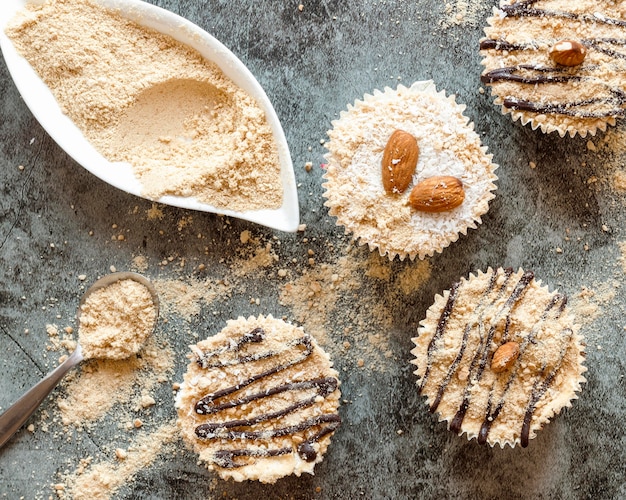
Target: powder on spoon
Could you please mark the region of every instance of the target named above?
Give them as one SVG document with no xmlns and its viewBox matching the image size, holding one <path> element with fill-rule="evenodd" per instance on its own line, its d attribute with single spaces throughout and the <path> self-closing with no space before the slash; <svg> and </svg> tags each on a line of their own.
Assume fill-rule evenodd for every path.
<svg viewBox="0 0 626 500">
<path fill-rule="evenodd" d="M 6 30 L 16 49 L 31 65 L 50 89 L 62 109 L 100 153 L 110 161 L 129 162 L 141 183 L 143 195 L 154 200 L 167 195 L 191 197 L 215 207 L 242 211 L 279 208 L 283 195 L 277 146 L 264 112 L 253 98 L 227 78 L 215 64 L 204 59 L 198 52 L 168 36 L 142 26 L 98 5 L 90 0 L 49 0 L 42 5 L 28 4 L 10 23 Z"/>
<path fill-rule="evenodd" d="M 79 326 L 79 341 L 85 358 L 125 359 L 139 351 L 153 330 L 157 317 L 157 311 L 149 290 L 142 284 L 132 279 L 126 279 L 114 283 L 91 293 L 80 307 Z"/>
</svg>

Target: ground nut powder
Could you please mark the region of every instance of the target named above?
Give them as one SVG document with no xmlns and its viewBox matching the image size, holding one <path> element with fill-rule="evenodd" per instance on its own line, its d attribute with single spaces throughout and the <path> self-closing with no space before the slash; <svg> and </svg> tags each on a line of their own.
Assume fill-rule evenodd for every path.
<svg viewBox="0 0 626 500">
<path fill-rule="evenodd" d="M 143 284 L 131 279 L 125 279 L 112 284 L 91 293 L 80 308 L 79 327 L 79 341 L 85 358 L 125 359 L 139 351 L 154 328 L 157 317 L 157 312 L 152 296 L 149 291 Z"/>
<path fill-rule="evenodd" d="M 86 137 L 109 161 L 129 162 L 142 185 L 144 196 L 155 200 L 165 195 L 193 197 L 212 206 L 240 211 L 279 208 L 282 203 L 282 188 L 277 147 L 264 113 L 254 99 L 228 79 L 217 66 L 203 59 L 199 53 L 169 37 L 143 27 L 87 0 L 50 0 L 42 5 L 28 5 L 10 24 L 6 31 L 19 53 L 26 58 L 53 93 L 63 110 L 82 131 Z"/>
</svg>

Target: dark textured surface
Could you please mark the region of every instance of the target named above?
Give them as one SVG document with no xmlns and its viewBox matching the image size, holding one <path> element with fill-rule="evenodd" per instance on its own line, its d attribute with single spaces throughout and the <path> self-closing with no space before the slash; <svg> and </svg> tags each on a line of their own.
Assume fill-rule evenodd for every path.
<svg viewBox="0 0 626 500">
<path fill-rule="evenodd" d="M 478 92 L 481 68 L 477 45 L 491 5 L 480 6 L 477 22 L 443 28 L 445 2 L 436 0 L 360 2 L 312 1 L 299 13 L 296 2 L 268 0 L 242 1 L 159 0 L 151 2 L 181 14 L 213 34 L 246 63 L 269 95 L 283 124 L 294 162 L 306 237 L 277 233 L 282 267 L 304 268 L 307 248 L 314 248 L 318 262 L 332 262 L 344 252 L 346 240 L 323 206 L 320 165 L 324 151 L 319 141 L 346 104 L 374 89 L 433 78 L 438 87 L 456 95 L 500 166 L 497 196 L 479 228 L 430 260 L 432 275 L 422 289 L 401 299 L 382 285 L 379 298 L 393 310 L 394 328 L 385 332 L 395 356 L 384 371 L 361 370 L 340 357 L 333 359 L 341 372 L 343 398 L 351 402 L 340 409 L 344 422 L 315 476 L 285 478 L 273 486 L 219 482 L 210 490 L 212 475 L 196 464 L 195 456 L 181 447 L 179 454 L 163 456 L 115 495 L 124 499 L 227 498 L 625 498 L 626 443 L 624 417 L 626 411 L 623 274 L 618 243 L 624 240 L 625 203 L 611 188 L 611 173 L 606 156 L 587 150 L 587 139 L 547 136 L 514 123 L 491 104 L 491 98 Z M 71 324 L 80 293 L 79 273 L 95 278 L 113 266 L 126 270 L 135 255 L 144 255 L 152 262 L 185 257 L 186 266 L 151 266 L 145 274 L 155 279 L 191 275 L 198 262 L 206 263 L 209 275 L 219 278 L 229 270 L 221 259 L 239 251 L 239 233 L 249 228 L 255 237 L 271 241 L 274 232 L 248 223 L 194 212 L 192 225 L 181 231 L 176 222 L 190 214 L 172 207 L 161 207 L 166 217 L 157 222 L 138 216 L 152 205 L 108 186 L 77 165 L 46 135 L 25 107 L 2 62 L 0 72 L 0 405 L 4 409 L 55 364 L 57 355 L 47 357 L 45 324 Z M 601 315 L 582 330 L 592 340 L 587 352 L 588 380 L 580 400 L 539 433 L 527 449 L 488 449 L 451 434 L 430 414 L 416 392 L 410 361 L 411 337 L 435 294 L 471 271 L 499 265 L 533 269 L 544 282 L 573 296 L 584 286 L 593 289 L 607 283 L 616 290 L 611 300 L 601 303 Z M 0 453 L 0 498 L 48 498 L 59 473 L 74 470 L 80 458 L 101 453 L 108 445 L 108 429 L 95 427 L 81 440 L 67 440 L 52 423 L 49 433 L 21 431 Z M 250 278 L 249 288 L 217 302 L 192 321 L 200 337 L 220 329 L 226 320 L 241 314 L 271 313 L 292 318 L 292 311 L 277 304 L 279 281 L 270 272 Z M 161 326 L 159 333 L 181 353 L 173 379 L 180 381 L 188 339 L 178 337 L 175 323 Z M 171 419 L 174 413 L 169 388 L 163 388 L 155 414 Z M 397 261 L 389 265 L 393 276 L 417 263 Z M 113 241 L 110 235 L 124 232 L 126 241 Z M 302 167 L 309 160 L 316 166 L 309 174 Z M 250 305 L 250 297 L 260 297 L 262 306 Z M 359 248 L 357 255 L 364 259 L 368 251 Z M 52 412 L 52 401 L 42 407 Z"/>
</svg>

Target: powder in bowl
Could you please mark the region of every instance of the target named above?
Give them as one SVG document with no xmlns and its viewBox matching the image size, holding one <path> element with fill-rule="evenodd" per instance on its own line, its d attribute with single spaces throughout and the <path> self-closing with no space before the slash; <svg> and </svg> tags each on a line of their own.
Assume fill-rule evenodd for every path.
<svg viewBox="0 0 626 500">
<path fill-rule="evenodd" d="M 79 341 L 85 358 L 125 359 L 137 353 L 153 330 L 157 317 L 157 311 L 151 294 L 147 287 L 133 279 L 124 279 L 92 292 L 80 307 L 79 316 Z"/>
<path fill-rule="evenodd" d="M 181 197 L 222 210 L 249 211 L 280 208 L 283 201 L 279 147 L 268 120 L 269 116 L 253 96 L 229 79 L 217 65 L 206 59 L 196 50 L 163 33 L 147 28 L 125 17 L 116 10 L 103 7 L 111 3 L 88 0 L 50 0 L 40 5 L 29 4 L 10 21 L 5 31 L 18 53 L 24 57 L 51 91 L 60 108 L 82 133 L 85 139 L 109 162 L 123 162 L 130 165 L 139 185 L 136 194 L 155 200 L 168 196 Z M 99 170 L 97 175 L 107 181 L 118 181 L 127 166 L 112 165 L 112 172 Z"/>
</svg>

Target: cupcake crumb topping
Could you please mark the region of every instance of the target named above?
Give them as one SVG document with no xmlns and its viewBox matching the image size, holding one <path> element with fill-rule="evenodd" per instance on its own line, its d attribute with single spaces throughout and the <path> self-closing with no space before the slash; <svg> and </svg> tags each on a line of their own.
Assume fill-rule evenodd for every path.
<svg viewBox="0 0 626 500">
<path fill-rule="evenodd" d="M 536 281 L 533 273 L 499 268 L 462 280 L 436 299 L 422 322 L 412 351 L 420 393 L 425 394 L 431 412 L 438 412 L 441 420 L 447 420 L 450 430 L 458 434 L 467 433 L 468 439 L 477 438 L 478 443 L 527 446 L 538 430 L 564 407 L 570 406 L 584 380 L 583 343 L 564 295 L 550 292 Z"/>
<path fill-rule="evenodd" d="M 470 228 L 476 228 L 494 196 L 496 166 L 466 117 L 462 114 L 465 107 L 456 103 L 454 96 L 446 97 L 444 90 L 438 93 L 432 81 L 414 83 L 409 89 L 401 85 L 395 90 L 376 91 L 342 112 L 328 133 L 330 140 L 326 145 L 328 163 L 324 186 L 330 215 L 337 217 L 337 223 L 353 234 L 354 238 L 392 259 L 396 256 L 422 259 L 442 250 Z M 442 210 L 424 210 L 422 182 L 439 176 L 455 177 L 461 185 L 461 190 L 455 189 L 450 203 L 441 199 L 449 196 L 445 188 L 438 189 L 433 203 Z M 411 144 L 410 137 L 414 138 L 417 145 Z M 414 158 L 417 166 L 411 168 Z"/>
<path fill-rule="evenodd" d="M 626 54 L 623 43 L 626 36 L 626 10 L 621 2 L 608 2 L 604 0 L 581 0 L 574 2 L 563 0 L 504 0 L 489 20 L 480 47 L 485 69 L 481 78 L 482 82 L 490 86 L 503 113 L 510 113 L 514 120 L 520 119 L 524 125 L 530 123 L 533 129 L 539 128 L 545 133 L 556 131 L 561 136 L 579 134 L 584 137 L 615 123 L 615 119 L 623 116 L 626 110 L 626 98 L 623 91 Z"/>
</svg>

